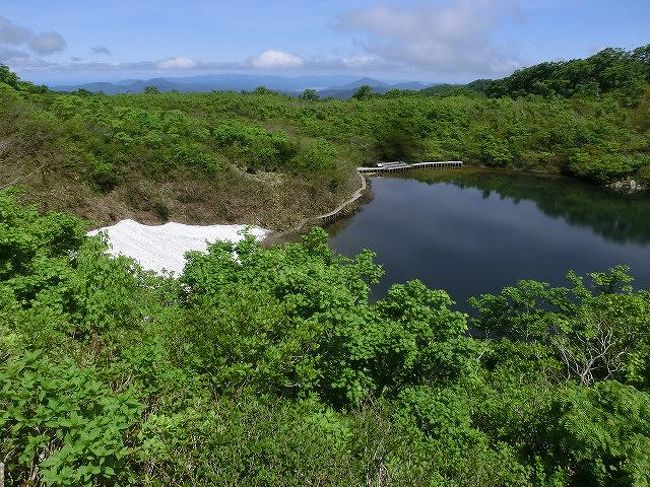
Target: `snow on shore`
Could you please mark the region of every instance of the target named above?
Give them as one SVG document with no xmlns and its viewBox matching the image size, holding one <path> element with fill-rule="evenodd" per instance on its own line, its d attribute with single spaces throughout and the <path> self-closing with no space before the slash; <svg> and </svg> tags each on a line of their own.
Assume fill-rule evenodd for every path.
<svg viewBox="0 0 650 487">
<path fill-rule="evenodd" d="M 87 233 L 94 236 L 100 232 L 105 233 L 111 248 L 109 252 L 113 255 L 124 255 L 132 258 L 139 262 L 144 269 L 160 272 L 166 270 L 181 274 L 185 265 L 185 253 L 190 250 L 205 251 L 210 243 L 217 241 L 229 241 L 234 243 L 243 239 L 242 232 L 247 231 L 258 239 L 262 239 L 268 234 L 268 230 L 257 227 L 241 225 L 211 225 L 207 226 L 189 225 L 171 222 L 162 225 L 152 226 L 141 224 L 130 219 L 120 221 L 114 225 L 101 228 Z"/>
</svg>

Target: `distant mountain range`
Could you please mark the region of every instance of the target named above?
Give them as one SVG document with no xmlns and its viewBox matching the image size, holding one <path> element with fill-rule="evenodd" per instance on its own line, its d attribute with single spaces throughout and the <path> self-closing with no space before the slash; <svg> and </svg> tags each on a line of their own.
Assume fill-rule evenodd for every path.
<svg viewBox="0 0 650 487">
<path fill-rule="evenodd" d="M 370 78 L 361 78 L 340 86 L 336 86 L 326 89 L 318 90 L 321 98 L 331 97 L 344 99 L 351 97 L 358 88 L 364 85 L 370 86 L 374 92 L 382 94 L 394 89 L 420 91 L 428 86 L 416 81 L 406 82 L 401 82 L 393 83 L 385 82 Z"/>
<path fill-rule="evenodd" d="M 298 95 L 306 89 L 312 89 L 317 90 L 321 97 L 348 98 L 361 86 L 370 85 L 375 93 L 384 93 L 393 89 L 412 90 L 420 90 L 428 86 L 419 82 L 391 82 L 368 78 L 358 78 L 347 75 L 318 75 L 292 77 L 257 75 L 223 74 L 225 75 L 206 75 L 177 78 L 156 78 L 145 80 L 132 79 L 115 82 L 95 82 L 82 84 L 61 86 L 51 86 L 50 88 L 57 91 L 68 92 L 80 89 L 110 94 L 142 93 L 147 87 L 154 87 L 163 92 L 177 91 L 182 92 L 238 91 L 251 91 L 259 87 L 264 87 L 271 90 L 291 95 Z"/>
</svg>

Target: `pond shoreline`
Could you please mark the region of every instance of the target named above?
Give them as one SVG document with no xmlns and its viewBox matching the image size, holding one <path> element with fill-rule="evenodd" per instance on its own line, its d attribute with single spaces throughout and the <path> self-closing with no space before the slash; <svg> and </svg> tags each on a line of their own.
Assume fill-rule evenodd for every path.
<svg viewBox="0 0 650 487">
<path fill-rule="evenodd" d="M 338 219 L 347 217 L 352 215 L 365 203 L 371 199 L 371 188 L 370 179 L 358 171 L 356 171 L 360 181 L 360 185 L 351 195 L 351 196 L 333 210 L 327 213 L 304 219 L 296 225 L 288 230 L 276 231 L 271 232 L 260 242 L 265 246 L 270 246 L 284 243 L 295 240 L 300 236 L 306 233 L 312 228 L 317 226 L 325 228 Z"/>
<path fill-rule="evenodd" d="M 349 218 L 366 203 L 372 199 L 371 186 L 371 178 L 382 177 L 384 172 L 380 170 L 374 171 L 361 171 L 358 167 L 355 171 L 360 180 L 360 186 L 347 200 L 330 212 L 309 218 L 303 220 L 293 227 L 287 230 L 272 232 L 262 240 L 262 245 L 269 246 L 279 244 L 296 239 L 299 236 L 304 234 L 312 228 L 317 226 L 325 228 L 342 218 Z M 460 166 L 438 167 L 422 166 L 430 163 L 417 163 L 408 168 L 403 168 L 399 171 L 400 175 L 423 171 L 429 172 L 434 171 L 438 172 L 445 171 L 457 171 L 464 168 L 462 161 Z M 384 173 L 394 177 L 398 172 L 389 172 Z M 439 163 L 446 164 L 445 160 Z"/>
</svg>

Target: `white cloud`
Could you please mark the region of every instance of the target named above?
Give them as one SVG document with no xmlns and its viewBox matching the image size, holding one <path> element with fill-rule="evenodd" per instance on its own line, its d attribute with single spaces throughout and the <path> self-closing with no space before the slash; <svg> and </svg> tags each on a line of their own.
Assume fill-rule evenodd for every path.
<svg viewBox="0 0 650 487">
<path fill-rule="evenodd" d="M 24 63 L 30 60 L 30 56 L 27 52 L 22 50 L 4 46 L 0 44 L 0 64 L 7 63 L 13 63 L 20 62 Z"/>
<path fill-rule="evenodd" d="M 259 55 L 249 59 L 248 62 L 253 68 L 262 69 L 290 68 L 294 68 L 303 66 L 304 62 L 302 58 L 287 52 L 276 50 L 267 50 Z"/>
<path fill-rule="evenodd" d="M 464 72 L 468 73 L 485 72 L 506 72 L 518 66 L 516 57 L 491 42 L 492 35 L 503 19 L 515 13 L 516 9 L 514 0 L 456 0 L 444 7 L 422 6 L 409 9 L 400 9 L 382 6 L 351 12 L 339 19 L 337 26 L 341 29 L 358 32 L 364 35 L 362 46 L 367 53 L 404 67 L 447 72 Z"/>
<path fill-rule="evenodd" d="M 186 57 L 176 57 L 172 58 L 169 58 L 158 63 L 157 66 L 158 69 L 169 70 L 179 69 L 183 70 L 196 68 L 197 64 L 194 60 Z"/>
<path fill-rule="evenodd" d="M 0 16 L 0 44 L 11 45 L 17 45 L 28 41 L 33 35 L 29 30 L 15 24 L 10 19 Z"/>
<path fill-rule="evenodd" d="M 16 24 L 8 18 L 0 16 L 0 62 L 8 64 L 12 66 L 35 67 L 41 67 L 46 65 L 46 62 L 33 55 L 35 53 L 39 55 L 48 55 L 64 49 L 66 45 L 64 38 L 59 34 L 55 32 L 40 33 L 36 34 L 31 30 Z"/>
<path fill-rule="evenodd" d="M 46 55 L 63 50 L 66 46 L 66 42 L 61 35 L 55 32 L 49 32 L 47 33 L 41 33 L 32 37 L 29 43 L 29 47 L 35 52 L 41 55 Z"/>
<path fill-rule="evenodd" d="M 363 55 L 352 55 L 354 56 L 344 57 L 341 59 L 341 63 L 345 66 L 353 68 L 362 67 L 366 66 L 371 65 L 377 62 L 378 60 L 375 56 Z"/>
</svg>

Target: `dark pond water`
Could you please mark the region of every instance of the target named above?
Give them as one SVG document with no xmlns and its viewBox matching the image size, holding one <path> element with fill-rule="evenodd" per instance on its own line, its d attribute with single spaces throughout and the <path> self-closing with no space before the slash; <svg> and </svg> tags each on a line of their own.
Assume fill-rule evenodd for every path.
<svg viewBox="0 0 650 487">
<path fill-rule="evenodd" d="M 568 270 L 584 273 L 603 270 L 619 264 L 628 265 L 635 278 L 635 288 L 650 289 L 650 195 L 624 195 L 566 179 L 464 169 L 456 172 L 422 171 L 403 177 L 378 177 L 372 179 L 373 199 L 356 214 L 329 227 L 331 247 L 346 255 L 353 255 L 367 247 L 377 253 L 377 261 L 384 267 L 385 277 L 372 293 L 374 298 L 380 298 L 391 284 L 419 278 L 430 287 L 446 289 L 462 309 L 467 309 L 466 298 L 486 292 L 494 292 L 523 278 L 530 278 L 558 285 L 566 284 L 564 276 Z"/>
</svg>

